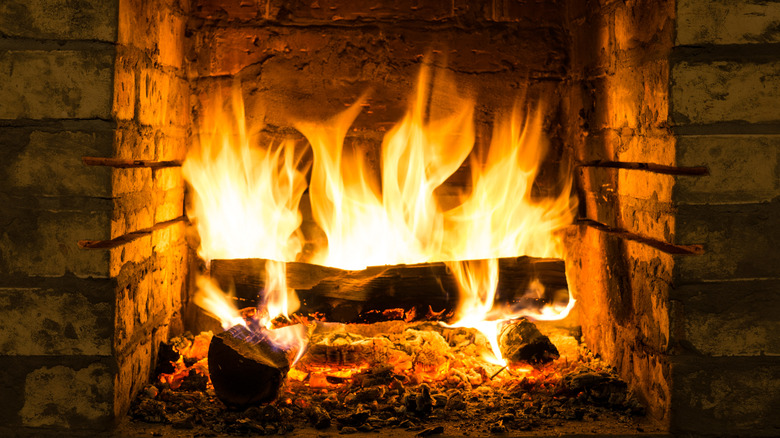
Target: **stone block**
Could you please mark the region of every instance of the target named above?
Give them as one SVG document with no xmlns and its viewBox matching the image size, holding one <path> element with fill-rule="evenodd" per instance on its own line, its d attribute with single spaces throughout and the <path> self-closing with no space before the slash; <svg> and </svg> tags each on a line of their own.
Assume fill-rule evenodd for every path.
<svg viewBox="0 0 780 438">
<path fill-rule="evenodd" d="M 4 202 L 8 205 L 0 211 L 0 222 L 6 224 L 0 231 L 0 271 L 4 274 L 16 274 L 49 277 L 57 277 L 70 273 L 80 277 L 94 277 L 103 278 L 109 276 L 109 255 L 104 251 L 83 250 L 77 247 L 78 240 L 104 240 L 109 238 L 110 230 L 110 200 L 95 198 L 85 198 L 84 205 L 68 210 L 59 205 L 54 209 L 45 209 L 47 199 L 23 198 Z"/>
<path fill-rule="evenodd" d="M 186 156 L 190 141 L 187 135 L 187 129 L 183 128 L 168 128 L 157 137 L 155 152 L 155 159 L 160 161 L 175 160 L 184 160 Z M 187 107 L 189 107 L 189 94 L 185 97 L 187 100 Z"/>
<path fill-rule="evenodd" d="M 109 156 L 113 147 L 112 132 L 108 129 L 101 131 L 47 131 L 30 128 L 15 128 L 8 127 L 0 129 L 0 143 L 3 147 L 0 151 L 0 160 L 5 164 L 0 169 L 0 186 L 4 192 L 19 195 L 42 196 L 71 196 L 108 197 L 111 193 L 111 185 L 110 170 L 106 168 L 85 166 L 82 162 L 82 156 Z"/>
<path fill-rule="evenodd" d="M 622 169 L 591 167 L 584 167 L 577 170 L 584 196 L 586 214 L 588 218 L 609 226 L 627 231 L 637 235 L 665 242 L 672 243 L 675 224 L 674 209 L 671 196 L 674 183 L 674 176 L 633 169 Z"/>
<path fill-rule="evenodd" d="M 26 375 L 24 389 L 24 404 L 18 413 L 22 426 L 70 429 L 83 429 L 87 425 L 106 425 L 113 416 L 113 407 L 114 373 L 107 363 L 96 362 L 82 368 L 74 368 L 62 365 L 43 367 L 33 370 Z"/>
<path fill-rule="evenodd" d="M 183 209 L 185 196 L 185 188 L 183 186 L 161 192 L 157 192 L 155 198 L 155 223 L 165 222 L 179 217 L 183 215 L 184 211 Z"/>
<path fill-rule="evenodd" d="M 187 2 L 152 2 L 144 0 L 122 0 L 122 6 L 119 11 L 119 23 L 118 40 L 119 44 L 128 47 L 132 47 L 139 50 L 155 64 L 170 67 L 181 68 L 183 64 L 184 32 L 186 17 L 185 11 Z"/>
<path fill-rule="evenodd" d="M 135 277 L 138 271 L 138 266 L 148 262 L 151 258 L 153 254 L 153 248 L 151 242 L 151 235 L 146 235 L 123 245 L 109 249 L 110 263 L 110 268 L 111 277 L 116 279 L 120 285 L 124 285 L 129 282 L 128 277 Z"/>
<path fill-rule="evenodd" d="M 147 168 L 113 169 L 113 188 L 114 206 L 112 214 L 112 239 L 138 230 L 149 228 L 158 223 L 177 218 L 183 214 L 184 198 L 184 182 L 180 168 L 175 167 L 154 170 Z"/>
<path fill-rule="evenodd" d="M 752 0 L 718 0 L 703 2 L 696 0 L 677 0 L 676 45 L 731 44 L 780 43 L 780 32 L 778 28 L 780 24 L 780 3 L 774 1 Z"/>
<path fill-rule="evenodd" d="M 386 20 L 395 22 L 405 20 L 439 21 L 453 17 L 453 2 L 448 0 L 402 0 L 398 1 L 386 0 L 323 0 L 315 2 L 303 0 L 284 1 L 278 0 L 268 0 L 265 13 L 265 18 L 283 22 L 303 22 L 307 23 L 358 20 Z M 234 1 L 221 1 L 226 4 L 223 10 L 234 15 L 250 13 L 249 8 L 237 8 L 233 5 Z"/>
<path fill-rule="evenodd" d="M 780 417 L 776 415 L 776 408 L 780 403 L 780 358 L 774 357 L 742 358 L 709 358 L 698 356 L 675 357 L 672 369 L 672 378 L 675 383 L 672 396 L 673 403 L 671 423 L 671 431 L 676 434 L 693 433 L 697 435 L 732 436 L 777 436 L 777 432 L 780 427 Z"/>
<path fill-rule="evenodd" d="M 167 73 L 156 68 L 143 68 L 140 72 L 138 94 L 138 121 L 143 125 L 154 127 L 165 127 L 171 125 L 179 127 L 183 127 L 188 119 L 188 108 L 185 104 L 188 102 L 189 88 L 187 81 L 171 73 Z"/>
<path fill-rule="evenodd" d="M 769 203 L 710 205 L 679 205 L 676 220 L 674 242 L 680 244 L 702 244 L 706 247 L 704 255 L 680 258 L 676 265 L 675 284 L 678 285 L 701 281 L 770 278 L 777 278 L 777 261 L 780 256 L 780 243 L 777 231 L 780 227 L 780 199 Z"/>
<path fill-rule="evenodd" d="M 673 65 L 671 75 L 671 121 L 676 125 L 717 123 L 724 122 L 770 123 L 780 121 L 780 107 L 776 104 L 780 98 L 780 61 L 761 63 L 722 61 L 706 63 L 691 63 L 683 60 Z"/>
<path fill-rule="evenodd" d="M 116 41 L 117 33 L 118 0 L 79 0 L 76 4 L 68 0 L 4 0 L 0 6 L 0 34 L 20 38 L 74 40 L 96 40 L 110 42 Z"/>
<path fill-rule="evenodd" d="M 680 334 L 673 342 L 690 353 L 711 356 L 780 356 L 780 321 L 777 317 L 780 313 L 780 280 L 753 280 L 710 282 L 686 285 L 674 288 L 669 292 L 677 307 L 678 317 L 673 319 L 677 328 L 672 332 Z"/>
<path fill-rule="evenodd" d="M 138 60 L 127 48 L 120 46 L 117 49 L 117 55 L 114 76 L 114 88 L 112 108 L 112 114 L 113 118 L 119 121 L 123 121 L 132 120 L 135 115 L 135 107 L 137 96 L 136 72 Z"/>
<path fill-rule="evenodd" d="M 50 118 L 110 118 L 113 91 L 114 61 L 114 49 L 109 47 L 101 50 L 87 51 L 64 50 L 50 51 L 31 50 L 27 51 L 5 51 L 0 54 L 0 74 L 5 78 L 0 84 L 0 118 L 5 119 L 29 118 L 33 119 Z"/>
<path fill-rule="evenodd" d="M 139 125 L 133 122 L 121 122 L 114 133 L 114 157 L 128 159 L 159 160 L 181 160 L 185 157 L 189 141 L 186 128 L 169 125 L 163 128 L 157 128 Z"/>
<path fill-rule="evenodd" d="M 660 127 L 666 125 L 669 111 L 668 80 L 669 62 L 664 59 L 637 64 L 630 62 L 620 62 L 613 72 L 597 81 L 594 116 L 590 124 L 591 129 L 608 128 L 620 130 L 628 128 L 641 135 L 651 133 Z"/>
<path fill-rule="evenodd" d="M 154 225 L 155 207 L 153 199 L 154 193 L 150 191 L 140 192 L 141 193 L 130 194 L 114 199 L 114 211 L 112 212 L 111 229 L 112 238 L 118 237 L 133 232 L 152 227 Z"/>
<path fill-rule="evenodd" d="M 113 303 L 107 300 L 97 302 L 76 291 L 72 292 L 58 289 L 40 288 L 0 288 L 0 350 L 0 355 L 96 355 L 107 356 L 111 354 L 111 342 L 114 324 Z"/>
<path fill-rule="evenodd" d="M 706 166 L 709 171 L 709 176 L 677 176 L 673 196 L 676 204 L 756 203 L 769 201 L 780 196 L 780 136 L 736 136 L 732 135 L 714 136 L 682 136 L 677 138 L 677 166 Z"/>
</svg>

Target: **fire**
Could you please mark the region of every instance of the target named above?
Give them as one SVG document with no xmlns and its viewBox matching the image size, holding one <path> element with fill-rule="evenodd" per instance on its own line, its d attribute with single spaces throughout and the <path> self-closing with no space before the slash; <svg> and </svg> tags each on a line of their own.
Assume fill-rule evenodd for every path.
<svg viewBox="0 0 780 438">
<path fill-rule="evenodd" d="M 226 330 L 237 325 L 246 325 L 245 321 L 240 312 L 235 307 L 231 301 L 230 295 L 225 294 L 214 280 L 204 276 L 197 277 L 197 292 L 194 298 L 195 304 L 204 309 L 205 309 L 221 322 L 222 327 Z"/>
<path fill-rule="evenodd" d="M 297 206 L 306 188 L 305 169 L 301 169 L 301 154 L 296 154 L 294 142 L 288 140 L 277 144 L 258 145 L 259 126 L 251 131 L 246 125 L 245 110 L 239 88 L 235 86 L 229 104 L 217 99 L 214 111 L 205 113 L 197 146 L 190 151 L 183 166 L 183 175 L 193 188 L 187 215 L 196 225 L 201 241 L 199 253 L 205 260 L 257 257 L 281 261 L 294 260 L 302 246 L 299 228 L 302 218 Z"/>
<path fill-rule="evenodd" d="M 329 121 L 299 121 L 294 125 L 307 138 L 313 153 L 309 194 L 313 219 L 327 236 L 327 248 L 316 248 L 311 262 L 344 269 L 361 269 L 367 266 L 445 261 L 458 280 L 463 296 L 453 326 L 477 328 L 487 336 L 493 348 L 491 362 L 504 365 L 496 340 L 501 322 L 521 316 L 549 319 L 563 318 L 575 303 L 570 296 L 565 306 L 551 306 L 540 312 L 509 308 L 495 309 L 493 304 L 498 282 L 498 258 L 522 255 L 562 258 L 563 252 L 559 230 L 571 222 L 573 203 L 569 196 L 570 180 L 555 198 L 533 199 L 532 187 L 546 151 L 542 110 L 520 111 L 520 106 L 496 122 L 488 151 L 475 151 L 474 101 L 457 93 L 454 80 L 425 66 L 420 73 L 416 92 L 405 116 L 382 140 L 381 173 L 372 172 L 364 145 L 344 141 L 363 106 L 363 99 Z M 285 286 L 285 262 L 297 260 L 302 250 L 299 203 L 307 187 L 303 165 L 292 141 L 262 146 L 253 143 L 244 122 L 244 111 L 237 86 L 228 111 L 218 110 L 209 120 L 215 121 L 201 138 L 199 150 L 189 155 L 183 169 L 194 190 L 191 213 L 201 237 L 200 254 L 205 258 L 263 258 L 276 261 L 267 263 L 267 283 L 261 302 L 267 309 L 266 329 L 274 315 L 288 316 L 297 305 L 294 292 Z M 472 187 L 459 190 L 455 207 L 439 195 L 447 180 L 469 159 Z M 227 312 L 222 320 L 231 325 L 235 316 Z M 210 306 L 219 300 L 199 300 Z"/>
</svg>

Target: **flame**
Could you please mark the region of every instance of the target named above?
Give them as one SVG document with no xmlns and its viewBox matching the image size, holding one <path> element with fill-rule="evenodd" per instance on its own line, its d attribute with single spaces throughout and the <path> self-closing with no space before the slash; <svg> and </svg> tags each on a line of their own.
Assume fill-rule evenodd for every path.
<svg viewBox="0 0 780 438">
<path fill-rule="evenodd" d="M 258 145 L 257 135 L 251 135 L 245 121 L 245 112 L 240 87 L 234 86 L 230 103 L 225 105 L 218 97 L 213 108 L 204 114 L 197 146 L 190 151 L 183 165 L 183 175 L 192 186 L 193 195 L 187 213 L 196 226 L 201 239 L 199 253 L 205 260 L 258 257 L 282 261 L 294 260 L 302 247 L 299 228 L 302 219 L 298 206 L 306 187 L 305 170 L 299 169 L 302 154 L 296 154 L 294 142 L 288 140 L 278 144 Z"/>
<path fill-rule="evenodd" d="M 570 177 L 557 197 L 536 199 L 531 192 L 547 148 L 541 108 L 522 112 L 520 105 L 496 122 L 487 151 L 475 150 L 474 101 L 459 94 L 452 79 L 444 71 L 422 67 L 415 94 L 403 119 L 382 140 L 380 173 L 373 170 L 368 145 L 347 137 L 365 102 L 364 98 L 328 121 L 297 121 L 294 126 L 309 140 L 313 154 L 309 195 L 313 219 L 327 236 L 327 247 L 316 248 L 311 262 L 344 269 L 361 269 L 367 266 L 445 261 L 459 282 L 463 297 L 452 326 L 477 328 L 487 336 L 492 348 L 492 363 L 505 365 L 496 342 L 500 323 L 523 315 L 545 320 L 563 318 L 575 303 L 570 295 L 565 308 L 558 304 L 540 310 L 493 308 L 498 278 L 498 258 L 519 256 L 563 257 L 562 241 L 558 231 L 572 221 L 573 202 L 570 198 Z M 262 301 L 269 317 L 263 323 L 268 329 L 273 315 L 288 315 L 297 307 L 295 294 L 285 286 L 285 262 L 296 260 L 302 249 L 299 204 L 306 185 L 300 157 L 289 140 L 277 146 L 253 147 L 244 122 L 244 111 L 237 86 L 229 110 L 215 112 L 215 134 L 201 137 L 201 150 L 189 156 L 183 169 L 194 190 L 192 213 L 201 237 L 201 255 L 206 258 L 258 257 L 276 261 L 266 263 L 267 280 Z M 472 187 L 458 191 L 457 200 L 445 199 L 446 182 L 469 159 Z"/>
<path fill-rule="evenodd" d="M 230 295 L 224 293 L 213 279 L 205 276 L 199 276 L 196 281 L 197 290 L 194 297 L 194 303 L 200 307 L 206 310 L 220 322 L 224 330 L 226 330 L 237 325 L 246 325 L 245 321 L 241 314 L 233 303 Z"/>
</svg>

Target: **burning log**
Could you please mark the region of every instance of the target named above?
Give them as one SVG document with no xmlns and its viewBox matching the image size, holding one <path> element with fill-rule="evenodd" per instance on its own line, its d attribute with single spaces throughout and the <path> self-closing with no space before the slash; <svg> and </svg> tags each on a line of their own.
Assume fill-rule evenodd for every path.
<svg viewBox="0 0 780 438">
<path fill-rule="evenodd" d="M 404 318 L 408 320 L 435 319 L 444 321 L 451 317 L 458 305 L 460 293 L 457 281 L 444 262 L 409 265 L 376 266 L 357 271 L 345 270 L 298 262 L 286 263 L 287 286 L 297 291 L 301 304 L 298 314 L 320 314 L 330 321 L 346 323 L 367 322 Z M 555 292 L 568 288 L 563 261 L 558 259 L 519 257 L 499 259 L 499 279 L 496 296 L 496 302 L 527 308 L 539 308 L 552 301 Z M 256 305 L 258 292 L 264 288 L 266 275 L 264 259 L 212 260 L 210 274 L 225 291 L 234 286 L 239 307 L 252 307 Z M 542 288 L 528 287 L 534 279 L 538 281 Z"/>
<path fill-rule="evenodd" d="M 519 319 L 509 322 L 502 327 L 499 336 L 499 347 L 503 356 L 508 362 L 513 363 L 521 362 L 533 364 L 540 364 L 550 362 L 560 357 L 558 350 L 548 337 L 542 334 L 534 324 L 525 318 L 519 318 Z"/>
<path fill-rule="evenodd" d="M 240 325 L 213 337 L 209 346 L 208 359 L 209 371 L 216 395 L 227 407 L 240 408 L 270 402 L 275 399 L 290 367 L 288 352 L 274 345 L 268 337 L 261 332 L 252 331 Z"/>
</svg>

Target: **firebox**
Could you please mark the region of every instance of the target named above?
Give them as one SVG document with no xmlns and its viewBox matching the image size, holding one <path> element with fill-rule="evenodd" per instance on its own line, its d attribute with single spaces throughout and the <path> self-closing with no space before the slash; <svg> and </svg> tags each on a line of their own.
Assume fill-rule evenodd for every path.
<svg viewBox="0 0 780 438">
<path fill-rule="evenodd" d="M 4 207 L 0 243 L 0 377 L 6 390 L 0 405 L 2 435 L 85 434 L 113 430 L 165 361 L 164 344 L 175 335 L 204 329 L 206 318 L 196 303 L 200 275 L 220 269 L 205 259 L 265 258 L 353 272 L 382 265 L 441 263 L 422 277 L 448 291 L 482 283 L 457 280 L 470 271 L 442 263 L 466 259 L 502 259 L 493 266 L 499 274 L 527 262 L 525 255 L 564 269 L 571 298 L 563 302 L 585 345 L 622 379 L 662 432 L 702 435 L 778 435 L 780 426 L 773 410 L 780 400 L 778 230 L 780 182 L 780 72 L 779 4 L 744 0 L 693 1 L 601 0 L 427 1 L 127 0 L 67 2 L 60 0 L 9 0 L 0 6 L 0 134 Z M 202 216 L 194 212 L 193 156 L 226 125 L 235 130 L 227 137 L 272 145 L 269 157 L 251 155 L 250 164 L 268 158 L 278 175 L 269 189 L 292 194 L 276 212 L 290 210 L 299 222 L 250 242 L 248 252 L 204 254 Z M 513 250 L 463 252 L 451 244 L 490 209 L 476 202 L 490 169 L 512 160 L 494 151 L 514 139 L 531 137 L 546 145 L 523 189 L 513 179 L 529 169 L 510 166 L 494 183 L 512 182 L 502 199 L 528 197 L 529 205 L 546 205 L 561 222 L 545 223 L 531 234 L 555 233 L 558 247 L 550 250 L 512 240 Z M 342 217 L 325 214 L 335 201 L 332 187 L 368 175 L 360 193 L 380 200 L 383 221 L 391 217 L 386 200 L 391 181 L 397 185 L 406 224 L 456 223 L 448 233 L 441 228 L 412 228 L 413 241 L 436 242 L 420 251 L 432 257 L 401 255 L 376 260 L 361 253 L 355 266 L 335 256 L 337 238 L 358 227 Z M 413 189 L 409 175 L 386 181 L 387 162 L 408 164 L 417 149 L 384 156 L 399 130 L 438 124 L 439 131 L 420 133 L 430 146 Z M 412 320 L 451 302 L 428 297 L 412 316 L 382 300 L 380 307 Z M 333 182 L 327 159 L 334 149 L 347 151 L 350 166 Z M 385 228 L 356 237 L 366 247 L 384 240 L 405 241 Z M 280 238 L 285 254 L 257 255 L 254 243 Z M 367 315 L 344 305 L 328 317 L 348 321 Z M 418 197 L 402 197 L 412 191 L 438 200 L 431 220 Z M 499 210 L 503 228 L 519 226 L 509 210 Z M 242 234 L 251 225 L 227 222 L 222 231 Z M 215 117 L 214 109 L 227 107 L 230 118 Z M 214 152 L 200 157 L 207 165 L 218 158 Z M 290 248 L 287 236 L 298 232 L 300 239 Z M 536 154 L 519 146 L 515 155 Z"/>
</svg>

